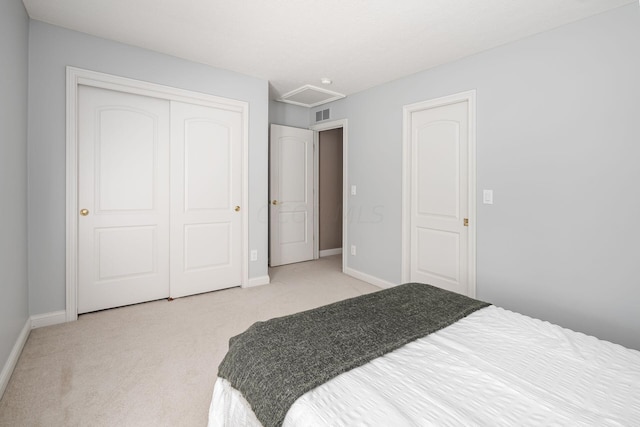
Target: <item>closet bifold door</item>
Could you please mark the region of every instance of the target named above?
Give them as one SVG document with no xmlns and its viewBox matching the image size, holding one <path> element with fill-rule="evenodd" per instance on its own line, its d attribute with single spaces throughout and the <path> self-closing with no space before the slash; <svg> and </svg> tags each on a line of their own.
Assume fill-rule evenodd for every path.
<svg viewBox="0 0 640 427">
<path fill-rule="evenodd" d="M 86 86 L 79 86 L 78 139 L 78 314 L 164 298 L 169 295 L 169 199 L 170 103 L 166 100 Z"/>
<path fill-rule="evenodd" d="M 242 285 L 242 211 L 247 206 L 241 206 L 242 194 L 242 166 L 243 118 L 242 113 L 221 108 L 171 101 L 171 156 L 170 265 L 170 294 L 173 298 Z"/>
</svg>

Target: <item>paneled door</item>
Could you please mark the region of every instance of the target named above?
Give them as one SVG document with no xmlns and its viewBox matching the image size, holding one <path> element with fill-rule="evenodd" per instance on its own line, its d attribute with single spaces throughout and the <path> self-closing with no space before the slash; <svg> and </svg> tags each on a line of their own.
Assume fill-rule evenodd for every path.
<svg viewBox="0 0 640 427">
<path fill-rule="evenodd" d="M 78 313 L 82 313 L 163 298 L 169 296 L 169 192 L 170 106 L 169 101 L 80 85 L 79 93 L 78 134 L 79 141 L 78 160 L 78 200 L 79 204 L 78 239 Z"/>
<path fill-rule="evenodd" d="M 275 266 L 314 259 L 314 207 L 313 184 L 313 142 L 314 138 L 312 130 L 276 125 L 271 125 L 270 146 L 270 265 Z"/>
<path fill-rule="evenodd" d="M 244 114 L 239 109 L 199 105 L 79 85 L 78 134 L 78 314 L 169 297 L 178 297 L 242 285 L 244 228 L 242 211 L 243 175 Z"/>
<path fill-rule="evenodd" d="M 469 100 L 464 100 L 443 105 L 415 109 L 410 112 L 408 125 L 410 157 L 410 273 L 409 281 L 426 283 L 466 295 L 472 294 L 469 284 L 469 152 Z"/>
<path fill-rule="evenodd" d="M 242 285 L 242 209 L 247 209 L 242 204 L 242 112 L 171 101 L 171 297 L 178 297 Z"/>
</svg>

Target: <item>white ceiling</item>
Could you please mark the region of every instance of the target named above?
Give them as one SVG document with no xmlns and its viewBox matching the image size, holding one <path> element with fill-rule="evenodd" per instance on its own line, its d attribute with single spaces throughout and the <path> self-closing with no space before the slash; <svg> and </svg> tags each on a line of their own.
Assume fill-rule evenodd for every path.
<svg viewBox="0 0 640 427">
<path fill-rule="evenodd" d="M 273 99 L 306 84 L 321 86 L 320 78 L 327 77 L 334 81 L 327 89 L 348 95 L 389 81 L 614 8 L 637 1 L 633 0 L 23 0 L 31 18 L 79 31 L 225 69 L 270 80 Z"/>
</svg>

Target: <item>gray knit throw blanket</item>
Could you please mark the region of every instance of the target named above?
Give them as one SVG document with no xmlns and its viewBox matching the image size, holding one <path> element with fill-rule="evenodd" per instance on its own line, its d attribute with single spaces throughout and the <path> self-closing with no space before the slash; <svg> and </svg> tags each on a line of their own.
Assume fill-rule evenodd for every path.
<svg viewBox="0 0 640 427">
<path fill-rule="evenodd" d="M 227 379 L 234 388 L 241 392 L 264 427 L 280 426 L 292 404 L 306 392 L 339 375 L 451 324 L 488 304 L 474 299 L 425 284 L 411 283 L 345 300 L 307 311 L 254 324 L 243 333 L 230 339 L 229 351 L 219 367 L 218 377 Z"/>
</svg>

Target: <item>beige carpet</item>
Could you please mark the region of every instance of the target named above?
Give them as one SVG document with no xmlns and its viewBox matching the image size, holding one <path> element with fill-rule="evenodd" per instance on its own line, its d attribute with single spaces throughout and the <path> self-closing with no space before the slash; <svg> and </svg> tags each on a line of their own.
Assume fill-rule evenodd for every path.
<svg viewBox="0 0 640 427">
<path fill-rule="evenodd" d="M 0 426 L 205 426 L 217 368 L 227 350 L 228 339 L 244 330 L 254 322 L 305 310 L 339 300 L 379 290 L 374 286 L 341 274 L 341 255 L 270 269 L 271 285 L 246 289 L 236 288 L 168 301 L 158 301 L 83 315 L 75 322 L 33 330 L 28 340 L 0 404 Z"/>
</svg>

